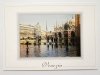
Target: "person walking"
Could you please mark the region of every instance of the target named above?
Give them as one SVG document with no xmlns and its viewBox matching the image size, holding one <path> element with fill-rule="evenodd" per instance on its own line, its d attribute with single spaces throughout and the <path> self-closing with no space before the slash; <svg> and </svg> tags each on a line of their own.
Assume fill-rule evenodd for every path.
<svg viewBox="0 0 100 75">
<path fill-rule="evenodd" d="M 27 58 L 29 54 L 29 43 L 30 42 L 26 41 L 26 54 Z"/>
<path fill-rule="evenodd" d="M 68 31 L 65 31 L 64 34 L 64 42 L 67 53 L 68 51 Z"/>
<path fill-rule="evenodd" d="M 73 31 L 71 31 L 71 42 L 74 47 L 75 45 L 75 32 Z"/>
</svg>

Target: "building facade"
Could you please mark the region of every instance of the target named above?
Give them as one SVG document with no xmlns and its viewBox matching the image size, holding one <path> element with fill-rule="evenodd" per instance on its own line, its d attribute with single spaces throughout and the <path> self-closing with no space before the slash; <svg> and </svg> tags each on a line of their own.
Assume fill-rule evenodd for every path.
<svg viewBox="0 0 100 75">
<path fill-rule="evenodd" d="M 34 26 L 30 25 L 26 25 L 20 24 L 20 44 L 25 44 L 27 40 L 28 42 L 29 40 L 29 44 L 33 44 L 34 42 L 34 37 L 36 37 L 32 34 L 34 34 Z"/>
</svg>

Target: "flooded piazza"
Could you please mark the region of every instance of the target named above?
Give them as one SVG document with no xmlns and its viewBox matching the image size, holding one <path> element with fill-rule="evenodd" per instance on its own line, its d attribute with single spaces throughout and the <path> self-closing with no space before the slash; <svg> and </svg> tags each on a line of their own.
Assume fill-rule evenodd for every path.
<svg viewBox="0 0 100 75">
<path fill-rule="evenodd" d="M 38 15 L 30 14 L 21 14 L 17 17 L 20 19 L 18 19 L 20 31 L 19 30 L 20 40 L 20 56 L 21 58 L 28 57 L 79 57 L 81 56 L 81 52 L 80 35 L 80 14 L 48 14 L 50 15 L 46 14 L 39 14 L 41 15 L 37 14 Z"/>
<path fill-rule="evenodd" d="M 37 46 L 29 45 L 29 52 L 27 55 L 27 49 L 26 45 L 21 45 L 20 49 L 21 47 L 20 56 L 23 57 L 67 57 L 65 56 L 73 57 L 77 56 L 77 51 L 75 47 L 73 46 L 72 48 L 70 45 L 68 49 L 70 50 L 66 50 L 66 49 L 63 45 L 62 47 L 58 46 L 58 48 L 57 48 L 53 46 L 52 48 L 52 45 L 49 45 L 49 47 L 46 45 L 42 45 L 38 46 L 37 44 Z"/>
</svg>

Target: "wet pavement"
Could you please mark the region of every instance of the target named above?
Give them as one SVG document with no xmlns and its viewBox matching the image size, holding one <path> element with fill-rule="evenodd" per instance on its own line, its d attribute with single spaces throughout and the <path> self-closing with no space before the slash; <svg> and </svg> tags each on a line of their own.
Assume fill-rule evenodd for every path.
<svg viewBox="0 0 100 75">
<path fill-rule="evenodd" d="M 35 45 L 29 45 L 28 48 L 29 46 L 28 50 L 28 54 L 27 51 L 27 46 L 25 45 L 20 45 L 20 57 L 68 57 L 66 56 L 72 57 L 76 57 L 77 55 L 76 56 L 77 52 L 76 49 L 77 51 L 76 47 L 72 46 L 68 46 L 68 50 L 67 51 L 65 46 L 60 47 L 62 46 L 55 47 L 54 45 L 39 45 L 33 46 Z"/>
</svg>

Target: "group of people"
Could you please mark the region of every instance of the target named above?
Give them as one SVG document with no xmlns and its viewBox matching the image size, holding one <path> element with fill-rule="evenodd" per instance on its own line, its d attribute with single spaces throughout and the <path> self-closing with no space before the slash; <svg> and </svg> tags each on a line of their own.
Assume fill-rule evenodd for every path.
<svg viewBox="0 0 100 75">
<path fill-rule="evenodd" d="M 52 46 L 53 49 L 54 47 L 58 48 L 58 46 L 62 48 L 62 46 L 64 46 L 66 50 L 67 51 L 68 51 L 68 47 L 69 45 L 74 46 L 76 45 L 76 40 L 77 42 L 75 33 L 76 32 L 72 31 L 71 32 L 70 42 L 69 43 L 68 31 L 66 31 L 63 33 L 63 37 L 60 31 L 58 34 L 56 32 L 55 34 L 50 36 L 46 36 L 46 38 L 47 42 L 46 42 L 48 49 L 50 45 L 51 46 Z M 26 55 L 30 54 L 29 53 L 29 46 L 28 48 L 29 43 L 27 40 L 26 44 L 27 48 L 26 49 Z M 41 43 L 41 36 L 38 36 L 37 39 L 38 44 L 40 47 Z"/>
<path fill-rule="evenodd" d="M 47 37 L 47 44 L 48 50 L 51 45 L 52 49 L 54 48 L 58 48 L 58 47 L 62 48 L 66 48 L 65 49 L 68 54 L 69 48 L 69 46 L 76 46 L 77 40 L 76 41 L 77 37 L 74 31 L 71 31 L 71 37 L 69 39 L 69 36 L 68 31 L 65 31 L 65 33 L 64 31 L 62 35 L 61 32 L 55 33 L 54 35 L 48 36 Z"/>
<path fill-rule="evenodd" d="M 62 48 L 62 45 L 64 45 L 68 47 L 69 43 L 71 46 L 75 46 L 75 40 L 76 36 L 74 31 L 71 31 L 71 33 L 70 44 L 68 40 L 69 39 L 68 35 L 68 31 L 66 31 L 64 32 L 64 36 L 63 38 L 61 32 L 57 33 L 59 34 L 55 33 L 55 34 L 51 36 L 47 36 L 47 45 L 51 45 L 54 44 L 56 46 L 60 45 Z"/>
</svg>

